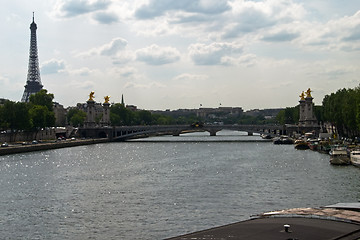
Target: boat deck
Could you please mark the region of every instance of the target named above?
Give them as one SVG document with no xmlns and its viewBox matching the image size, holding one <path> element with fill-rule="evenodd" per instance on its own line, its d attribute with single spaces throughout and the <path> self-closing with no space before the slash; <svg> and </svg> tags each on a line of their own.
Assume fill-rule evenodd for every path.
<svg viewBox="0 0 360 240">
<path fill-rule="evenodd" d="M 199 239 L 204 240 L 247 239 L 255 240 L 259 239 L 277 240 L 281 239 L 288 240 L 332 240 L 337 239 L 341 240 L 356 239 L 360 239 L 360 212 L 354 210 L 358 210 L 357 206 L 350 206 L 346 205 L 339 206 L 334 205 L 321 208 L 298 208 L 260 214 L 249 220 L 192 233 L 181 236 L 170 238 L 172 240 L 190 240 Z M 286 225 L 290 225 L 288 229 L 285 228 Z"/>
</svg>

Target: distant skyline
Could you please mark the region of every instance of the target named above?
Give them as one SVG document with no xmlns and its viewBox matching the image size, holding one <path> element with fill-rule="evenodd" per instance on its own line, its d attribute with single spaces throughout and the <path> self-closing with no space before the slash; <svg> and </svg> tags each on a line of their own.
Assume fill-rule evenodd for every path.
<svg viewBox="0 0 360 240">
<path fill-rule="evenodd" d="M 171 109 L 208 107 L 215 108 L 221 106 L 241 107 L 245 110 L 290 107 L 297 106 L 301 92 L 311 88 L 315 104 L 320 104 L 325 95 L 343 88 L 354 88 L 360 84 L 360 0 L 340 0 L 183 0 L 179 1 L 163 0 L 119 0 L 36 0 L 28 1 L 14 0 L 2 2 L 0 10 L 2 33 L 0 37 L 2 49 L 0 56 L 0 97 L 20 102 L 26 81 L 30 43 L 30 27 L 33 11 L 35 17 L 41 78 L 44 88 L 55 95 L 55 101 L 67 107 L 87 100 L 90 92 L 94 90 L 96 102 L 104 102 L 104 96 L 111 95 L 110 102 L 120 102 L 123 93 L 126 104 L 136 105 L 142 109 L 162 110 Z"/>
</svg>

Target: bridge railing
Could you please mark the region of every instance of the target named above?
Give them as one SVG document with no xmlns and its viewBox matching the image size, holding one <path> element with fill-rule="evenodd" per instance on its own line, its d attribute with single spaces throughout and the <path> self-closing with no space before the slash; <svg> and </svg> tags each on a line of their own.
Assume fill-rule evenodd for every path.
<svg viewBox="0 0 360 240">
<path fill-rule="evenodd" d="M 273 135 L 279 135 L 284 134 L 284 127 L 280 125 L 205 125 L 200 127 L 196 127 L 188 125 L 146 125 L 144 126 L 118 126 L 114 128 L 113 138 L 116 140 L 131 138 L 148 136 L 155 135 L 163 135 L 167 134 L 172 135 L 178 135 L 185 132 L 208 131 L 210 135 L 215 136 L 217 132 L 225 129 L 238 131 L 242 131 L 250 133 L 258 133 L 260 134 L 265 133 Z"/>
</svg>

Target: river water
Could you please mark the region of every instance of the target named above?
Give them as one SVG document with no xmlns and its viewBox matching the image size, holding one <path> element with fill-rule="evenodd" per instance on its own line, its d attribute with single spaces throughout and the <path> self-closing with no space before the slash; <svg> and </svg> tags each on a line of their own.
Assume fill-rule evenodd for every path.
<svg viewBox="0 0 360 240">
<path fill-rule="evenodd" d="M 221 142 L 212 140 L 239 140 L 260 139 L 260 136 L 246 136 L 242 133 L 226 131 L 222 131 L 215 137 L 211 137 L 206 133 L 197 133 L 175 137 L 157 137 L 145 142 L 108 143 L 5 156 L 0 156 L 0 234 L 2 239 L 161 239 L 247 219 L 252 215 L 267 211 L 298 207 L 314 207 L 327 205 L 339 202 L 357 202 L 360 198 L 360 169 L 352 166 L 333 166 L 329 164 L 329 156 L 308 150 L 295 150 L 292 145 L 274 145 L 270 142 Z"/>
</svg>

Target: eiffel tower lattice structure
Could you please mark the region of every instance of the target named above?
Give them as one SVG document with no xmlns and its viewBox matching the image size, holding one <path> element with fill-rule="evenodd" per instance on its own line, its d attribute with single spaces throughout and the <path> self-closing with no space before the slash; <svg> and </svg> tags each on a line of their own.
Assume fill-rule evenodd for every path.
<svg viewBox="0 0 360 240">
<path fill-rule="evenodd" d="M 34 21 L 34 12 L 33 15 L 33 21 L 30 25 L 31 34 L 30 43 L 30 52 L 28 69 L 27 80 L 21 102 L 29 102 L 29 98 L 31 94 L 34 94 L 40 91 L 43 87 L 43 86 L 41 82 L 39 64 L 38 58 L 37 39 L 36 34 L 37 26 L 35 22 Z"/>
</svg>

